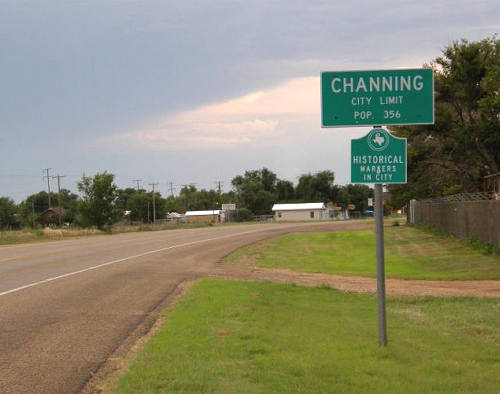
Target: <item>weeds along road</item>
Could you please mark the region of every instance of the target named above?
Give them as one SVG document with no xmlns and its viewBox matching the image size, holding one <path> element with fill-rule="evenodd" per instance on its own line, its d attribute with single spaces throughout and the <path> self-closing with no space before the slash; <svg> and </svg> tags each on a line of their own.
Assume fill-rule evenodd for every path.
<svg viewBox="0 0 500 394">
<path fill-rule="evenodd" d="M 0 393 L 68 393 L 80 391 L 113 351 L 184 281 L 209 274 L 219 259 L 239 247 L 266 238 L 297 231 L 339 231 L 372 228 L 373 224 L 362 222 L 336 222 L 332 223 L 240 225 L 193 229 L 121 234 L 110 236 L 98 236 L 74 240 L 0 247 Z"/>
</svg>

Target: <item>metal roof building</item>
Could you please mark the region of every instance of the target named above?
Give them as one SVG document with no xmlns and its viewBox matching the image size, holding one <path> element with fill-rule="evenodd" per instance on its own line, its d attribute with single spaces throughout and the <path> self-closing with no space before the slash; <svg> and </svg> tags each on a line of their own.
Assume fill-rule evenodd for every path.
<svg viewBox="0 0 500 394">
<path fill-rule="evenodd" d="M 186 218 L 188 216 L 200 216 L 215 215 L 219 215 L 221 211 L 219 210 L 207 210 L 203 211 L 187 211 L 185 214 Z"/>
<path fill-rule="evenodd" d="M 275 214 L 275 220 L 280 221 L 294 221 L 329 220 L 329 211 L 324 203 L 300 203 L 298 204 L 273 204 L 272 210 Z"/>
</svg>

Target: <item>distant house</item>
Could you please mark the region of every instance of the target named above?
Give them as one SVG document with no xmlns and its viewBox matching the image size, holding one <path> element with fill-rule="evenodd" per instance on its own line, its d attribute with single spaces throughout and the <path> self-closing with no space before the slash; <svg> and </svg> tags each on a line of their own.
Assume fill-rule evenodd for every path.
<svg viewBox="0 0 500 394">
<path fill-rule="evenodd" d="M 40 222 L 43 226 L 58 225 L 62 223 L 62 218 L 64 217 L 65 213 L 65 209 L 61 207 L 61 208 L 56 207 L 54 208 L 49 208 L 47 209 L 41 214 L 40 218 Z"/>
<path fill-rule="evenodd" d="M 304 221 L 327 220 L 329 219 L 329 211 L 324 203 L 300 203 L 298 204 L 275 204 L 272 208 L 276 221 Z"/>
<path fill-rule="evenodd" d="M 185 216 L 186 221 L 192 223 L 196 222 L 205 223 L 219 223 L 224 221 L 224 216 L 223 211 L 219 210 L 208 210 L 204 211 L 186 211 Z"/>
<path fill-rule="evenodd" d="M 180 214 L 176 212 L 171 212 L 167 214 L 167 222 L 176 223 L 181 223 L 185 221 L 184 215 Z"/>
</svg>

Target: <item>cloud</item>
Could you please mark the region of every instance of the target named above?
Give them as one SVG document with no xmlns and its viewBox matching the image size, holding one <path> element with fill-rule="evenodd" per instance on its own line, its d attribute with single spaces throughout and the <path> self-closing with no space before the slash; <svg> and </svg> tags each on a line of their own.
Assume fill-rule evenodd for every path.
<svg viewBox="0 0 500 394">
<path fill-rule="evenodd" d="M 250 93 L 234 99 L 205 106 L 158 119 L 139 129 L 113 136 L 114 141 L 132 148 L 159 150 L 168 150 L 226 148 L 245 145 L 272 145 L 289 135 L 289 130 L 296 129 L 295 125 L 319 121 L 320 106 L 319 77 L 305 77 L 292 79 L 276 87 Z"/>
</svg>

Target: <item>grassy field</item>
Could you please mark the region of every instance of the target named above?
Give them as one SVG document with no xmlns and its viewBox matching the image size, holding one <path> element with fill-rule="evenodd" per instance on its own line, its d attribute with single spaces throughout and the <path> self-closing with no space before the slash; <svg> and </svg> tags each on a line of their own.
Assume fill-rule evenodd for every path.
<svg viewBox="0 0 500 394">
<path fill-rule="evenodd" d="M 129 368 L 111 390 L 116 393 L 420 393 L 497 393 L 500 386 L 499 360 L 500 348 L 500 301 L 495 299 L 437 298 L 388 299 L 388 346 L 385 350 L 377 347 L 375 296 L 370 295 L 343 293 L 325 287 L 311 288 L 275 283 L 204 280 L 199 282 L 173 307 L 167 310 L 165 323 L 138 354 Z"/>
<path fill-rule="evenodd" d="M 27 243 L 51 241 L 74 238 L 106 234 L 98 229 L 66 229 L 60 230 L 58 229 L 54 230 L 47 228 L 45 229 L 38 229 L 34 230 L 30 229 L 0 231 L 0 245 L 7 245 Z"/>
<path fill-rule="evenodd" d="M 387 228 L 385 232 L 386 274 L 390 277 L 417 279 L 463 280 L 468 279 L 500 279 L 500 254 L 487 254 L 456 239 L 424 230 L 405 226 Z M 242 256 L 251 255 L 257 266 L 275 268 L 288 268 L 296 271 L 368 276 L 375 276 L 375 237 L 373 231 L 358 231 L 341 233 L 305 233 L 293 234 L 278 238 L 264 246 L 257 244 L 237 251 L 225 259 L 230 262 L 238 260 Z"/>
</svg>

